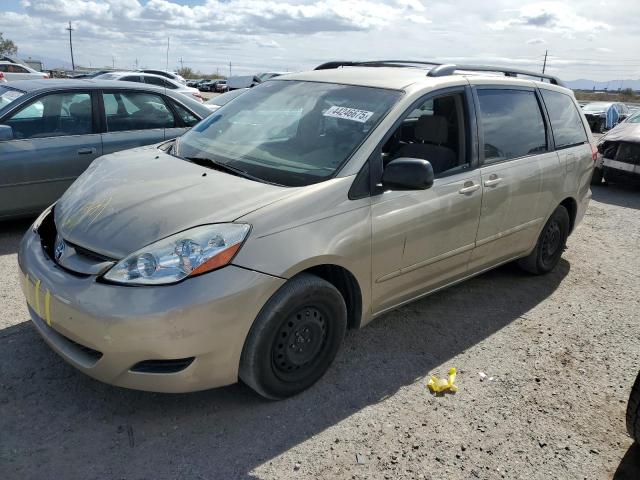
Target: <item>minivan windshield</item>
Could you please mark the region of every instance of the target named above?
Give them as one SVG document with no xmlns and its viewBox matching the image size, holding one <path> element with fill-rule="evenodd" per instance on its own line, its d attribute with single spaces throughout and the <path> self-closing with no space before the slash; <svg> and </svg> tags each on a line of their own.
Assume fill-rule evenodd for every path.
<svg viewBox="0 0 640 480">
<path fill-rule="evenodd" d="M 173 151 L 176 155 L 194 161 L 206 160 L 214 164 L 222 164 L 255 179 L 286 186 L 302 186 L 320 182 L 329 178 L 340 168 L 400 97 L 399 91 L 368 87 L 301 81 L 273 80 L 253 88 L 218 110 L 180 137 Z"/>
<path fill-rule="evenodd" d="M 12 103 L 22 96 L 25 92 L 18 90 L 10 88 L 0 86 L 0 110 Z"/>
</svg>

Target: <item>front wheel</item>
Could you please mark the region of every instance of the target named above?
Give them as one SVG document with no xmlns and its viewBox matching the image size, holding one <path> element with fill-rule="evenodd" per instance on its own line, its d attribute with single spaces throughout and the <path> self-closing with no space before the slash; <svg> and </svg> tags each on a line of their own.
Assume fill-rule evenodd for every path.
<svg viewBox="0 0 640 480">
<path fill-rule="evenodd" d="M 260 395 L 269 399 L 282 399 L 296 394 L 309 387 L 321 378 L 334 360 L 346 331 L 347 317 L 345 302 L 339 291 L 330 283 L 312 274 L 303 273 L 292 278 L 275 293 L 264 306 L 253 325 L 245 342 L 241 356 L 239 374 L 241 380 Z"/>
<path fill-rule="evenodd" d="M 547 273 L 554 269 L 561 257 L 569 234 L 570 224 L 570 218 L 565 206 L 559 205 L 551 216 L 540 233 L 536 246 L 529 256 L 520 259 L 517 263 L 522 269 L 530 273 L 538 275 Z"/>
</svg>

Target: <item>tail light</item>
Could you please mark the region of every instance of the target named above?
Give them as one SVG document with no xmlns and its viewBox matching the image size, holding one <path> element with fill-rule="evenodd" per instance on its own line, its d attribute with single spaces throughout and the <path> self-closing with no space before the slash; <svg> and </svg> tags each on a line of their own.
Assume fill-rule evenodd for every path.
<svg viewBox="0 0 640 480">
<path fill-rule="evenodd" d="M 48 79 L 51 77 L 47 74 L 43 74 L 43 79 Z"/>
<path fill-rule="evenodd" d="M 4 73 L 0 71 L 0 80 L 4 80 L 4 76 L 5 77 Z"/>
<path fill-rule="evenodd" d="M 596 145 L 592 143 L 590 144 L 591 148 L 592 156 L 592 160 L 595 162 L 597 160 L 598 150 Z"/>
<path fill-rule="evenodd" d="M 202 103 L 204 102 L 204 99 L 202 95 L 198 92 L 193 92 L 192 95 L 197 98 L 196 99 Z"/>
</svg>

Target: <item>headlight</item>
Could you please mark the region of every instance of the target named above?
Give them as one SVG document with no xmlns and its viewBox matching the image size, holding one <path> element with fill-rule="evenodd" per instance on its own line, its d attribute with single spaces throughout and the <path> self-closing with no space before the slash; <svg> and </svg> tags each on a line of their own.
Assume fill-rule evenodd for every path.
<svg viewBox="0 0 640 480">
<path fill-rule="evenodd" d="M 50 214 L 52 210 L 55 205 L 55 203 L 45 209 L 38 217 L 34 222 L 31 227 L 31 228 L 34 233 L 38 233 L 37 232 L 45 218 Z"/>
<path fill-rule="evenodd" d="M 118 283 L 142 285 L 154 285 L 175 283 L 187 277 L 197 275 L 217 269 L 229 264 L 240 248 L 250 229 L 249 224 L 215 224 L 197 227 L 171 236 L 150 245 L 121 260 L 104 275 L 105 280 Z"/>
</svg>

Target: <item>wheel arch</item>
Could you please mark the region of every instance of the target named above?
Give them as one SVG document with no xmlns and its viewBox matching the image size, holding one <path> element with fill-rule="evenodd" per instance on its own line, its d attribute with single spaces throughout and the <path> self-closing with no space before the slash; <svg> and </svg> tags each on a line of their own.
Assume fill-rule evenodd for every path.
<svg viewBox="0 0 640 480">
<path fill-rule="evenodd" d="M 569 234 L 573 231 L 577 214 L 577 208 L 578 208 L 576 200 L 572 197 L 567 197 L 559 203 L 566 208 L 569 214 L 570 221 L 570 225 Z"/>
<path fill-rule="evenodd" d="M 332 284 L 341 294 L 345 302 L 347 309 L 347 329 L 356 329 L 360 327 L 362 316 L 362 292 L 357 279 L 349 270 L 342 266 L 325 263 L 306 268 L 298 273 L 309 273 L 315 275 Z"/>
</svg>

